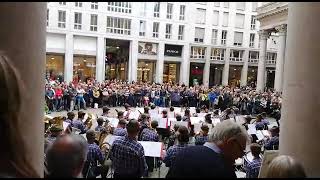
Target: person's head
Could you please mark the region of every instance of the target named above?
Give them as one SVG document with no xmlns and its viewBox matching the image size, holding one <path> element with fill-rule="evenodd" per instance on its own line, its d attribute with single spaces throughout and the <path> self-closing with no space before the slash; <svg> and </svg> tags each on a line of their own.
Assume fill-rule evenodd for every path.
<svg viewBox="0 0 320 180">
<path fill-rule="evenodd" d="M 150 107 L 152 110 L 156 108 L 155 104 L 151 104 Z"/>
<path fill-rule="evenodd" d="M 262 120 L 262 115 L 260 114 L 259 113 L 256 117 L 256 122 L 261 122 Z"/>
<path fill-rule="evenodd" d="M 305 178 L 306 176 L 305 170 L 304 169 L 302 165 L 297 161 L 291 157 L 286 155 L 280 155 L 282 156 L 278 156 L 272 160 L 268 167 L 266 178 Z"/>
<path fill-rule="evenodd" d="M 216 144 L 222 151 L 226 159 L 229 163 L 234 163 L 234 162 L 237 158 L 241 157 L 245 154 L 244 152 L 246 148 L 246 143 L 248 139 L 248 135 L 246 129 L 242 126 L 238 124 L 231 120 L 226 120 L 219 123 L 214 127 L 212 132 L 209 136 L 209 142 L 212 142 Z"/>
<path fill-rule="evenodd" d="M 217 108 L 214 112 L 214 115 L 219 115 L 219 110 Z"/>
<path fill-rule="evenodd" d="M 126 120 L 122 119 L 119 119 L 119 121 L 118 126 L 122 128 L 125 128 L 127 123 Z"/>
<path fill-rule="evenodd" d="M 123 111 L 118 111 L 117 115 L 118 119 L 122 119 L 124 114 Z"/>
<path fill-rule="evenodd" d="M 162 112 L 164 118 L 168 117 L 167 116 L 167 110 L 165 108 Z"/>
<path fill-rule="evenodd" d="M 191 110 L 187 109 L 185 111 L 185 116 L 190 116 L 190 111 Z"/>
<path fill-rule="evenodd" d="M 144 107 L 144 113 L 148 114 L 149 112 L 149 107 Z"/>
<path fill-rule="evenodd" d="M 175 124 L 173 128 L 175 132 L 177 132 L 180 126 L 178 125 L 180 124 Z"/>
<path fill-rule="evenodd" d="M 78 114 L 78 119 L 83 119 L 85 115 L 85 113 L 83 111 L 79 111 Z"/>
<path fill-rule="evenodd" d="M 152 121 L 151 122 L 151 127 L 152 129 L 156 129 L 158 126 L 158 121 L 154 120 Z"/>
<path fill-rule="evenodd" d="M 251 154 L 252 152 L 253 157 L 258 158 L 259 158 L 261 151 L 261 146 L 260 145 L 256 143 L 252 143 L 250 146 Z"/>
<path fill-rule="evenodd" d="M 206 114 L 205 117 L 205 122 L 209 124 L 212 124 L 211 114 Z"/>
<path fill-rule="evenodd" d="M 170 112 L 174 112 L 174 107 L 171 106 L 170 108 Z"/>
<path fill-rule="evenodd" d="M 68 112 L 67 114 L 67 118 L 71 120 L 73 120 L 75 116 L 76 115 L 72 112 Z"/>
<path fill-rule="evenodd" d="M 181 121 L 182 119 L 181 115 L 179 113 L 177 116 L 176 114 L 176 119 L 177 121 Z"/>
<path fill-rule="evenodd" d="M 246 123 L 250 124 L 250 123 L 252 119 L 253 118 L 249 115 L 245 115 L 244 118 Z"/>
<path fill-rule="evenodd" d="M 273 126 L 270 130 L 271 135 L 272 137 L 277 136 L 279 136 L 280 128 L 276 126 Z"/>
<path fill-rule="evenodd" d="M 200 113 L 201 111 L 201 109 L 200 108 L 196 108 L 196 113 Z"/>
<path fill-rule="evenodd" d="M 126 111 L 128 111 L 130 107 L 130 106 L 127 102 L 124 106 Z"/>
<path fill-rule="evenodd" d="M 47 157 L 47 165 L 48 171 L 50 176 L 55 177 L 77 177 L 81 176 L 81 174 L 87 154 L 88 149 L 87 148 L 87 143 L 83 137 L 79 135 L 72 134 L 66 135 L 60 137 L 56 139 L 53 144 L 48 147 L 47 154 L 46 159 Z"/>
<path fill-rule="evenodd" d="M 140 115 L 139 121 L 141 122 L 145 122 L 149 119 L 148 118 L 147 114 L 144 113 Z"/>
<path fill-rule="evenodd" d="M 93 143 L 95 140 L 96 135 L 94 130 L 91 129 L 87 131 L 86 134 L 87 141 L 90 143 Z"/>
<path fill-rule="evenodd" d="M 106 106 L 104 106 L 102 110 L 103 110 L 103 114 L 108 114 L 110 109 Z"/>
<path fill-rule="evenodd" d="M 189 132 L 187 128 L 188 127 L 183 126 L 179 126 L 177 133 L 177 138 L 179 143 L 188 143 L 189 141 Z"/>
<path fill-rule="evenodd" d="M 209 126 L 207 124 L 203 123 L 201 127 L 201 131 L 203 132 L 203 135 L 208 135 L 209 130 Z"/>
<path fill-rule="evenodd" d="M 267 117 L 267 113 L 266 112 L 262 112 L 262 114 L 261 112 L 262 118 L 266 118 Z"/>
<path fill-rule="evenodd" d="M 104 122 L 104 119 L 101 117 L 97 119 L 97 124 L 100 126 L 102 126 Z"/>
<path fill-rule="evenodd" d="M 128 123 L 126 129 L 127 127 L 128 136 L 134 138 L 137 136 L 140 130 L 140 126 L 138 121 L 134 119 L 131 119 Z"/>
</svg>

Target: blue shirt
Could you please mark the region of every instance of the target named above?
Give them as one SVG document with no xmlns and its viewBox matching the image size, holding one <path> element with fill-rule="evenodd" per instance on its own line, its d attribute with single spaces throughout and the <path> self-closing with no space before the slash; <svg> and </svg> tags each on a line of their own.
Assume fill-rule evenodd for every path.
<svg viewBox="0 0 320 180">
<path fill-rule="evenodd" d="M 147 172 L 148 167 L 145 159 L 143 146 L 135 140 L 129 139 L 127 136 L 116 139 L 114 142 L 110 153 L 110 158 L 112 162 L 114 168 L 114 172 L 120 174 L 126 174 L 124 175 L 131 174 L 136 175 L 141 177 L 142 176 Z"/>
<path fill-rule="evenodd" d="M 95 131 L 100 132 L 105 131 L 105 128 L 102 126 L 98 125 L 95 129 Z"/>
<path fill-rule="evenodd" d="M 208 141 L 208 136 L 198 135 L 196 136 L 195 137 L 195 145 L 202 145 Z"/>
<path fill-rule="evenodd" d="M 94 143 L 92 144 L 88 144 L 88 148 L 87 159 L 88 162 L 92 163 L 93 166 L 97 166 L 97 161 L 102 162 L 103 162 L 103 155 L 98 145 Z"/>
<path fill-rule="evenodd" d="M 178 145 L 174 145 L 169 148 L 166 153 L 165 157 L 163 161 L 165 163 L 166 167 L 170 167 L 174 164 L 175 160 L 176 157 L 178 153 L 188 146 L 187 144 L 180 144 Z"/>
<path fill-rule="evenodd" d="M 264 148 L 268 150 L 273 150 L 274 148 L 274 146 L 279 146 L 279 137 L 277 136 L 273 136 L 275 137 L 271 137 L 271 139 L 267 140 L 264 145 Z"/>
<path fill-rule="evenodd" d="M 72 123 L 72 127 L 79 129 L 81 131 L 80 134 L 86 133 L 86 129 L 84 123 L 83 124 L 82 120 L 77 119 L 76 121 L 75 119 Z"/>
<path fill-rule="evenodd" d="M 115 129 L 113 133 L 113 135 L 118 136 L 127 136 L 127 132 L 126 129 L 124 129 L 120 127 L 119 127 Z"/>
<path fill-rule="evenodd" d="M 264 122 L 260 121 L 262 122 L 256 122 L 256 125 L 255 126 L 257 130 L 263 130 L 265 126 Z"/>
<path fill-rule="evenodd" d="M 141 141 L 152 141 L 157 142 L 159 141 L 159 137 L 156 131 L 149 128 L 144 128 L 141 134 Z"/>
<path fill-rule="evenodd" d="M 250 162 L 247 164 L 246 164 L 244 168 L 245 168 L 246 174 L 246 178 L 258 178 L 259 172 L 261 165 L 262 161 L 261 158 L 254 158 L 252 162 Z"/>
</svg>

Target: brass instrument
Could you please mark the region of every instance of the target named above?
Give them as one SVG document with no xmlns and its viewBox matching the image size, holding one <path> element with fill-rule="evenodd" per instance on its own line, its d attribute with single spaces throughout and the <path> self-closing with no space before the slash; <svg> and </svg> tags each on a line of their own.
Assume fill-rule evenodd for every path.
<svg viewBox="0 0 320 180">
<path fill-rule="evenodd" d="M 86 113 L 86 115 L 84 117 L 84 124 L 87 125 L 88 129 L 92 129 L 91 128 L 93 124 L 92 120 L 96 118 L 95 117 L 92 113 Z"/>
<path fill-rule="evenodd" d="M 100 91 L 98 89 L 94 89 L 96 90 L 93 90 L 93 95 L 95 98 L 99 98 L 100 94 Z"/>
</svg>

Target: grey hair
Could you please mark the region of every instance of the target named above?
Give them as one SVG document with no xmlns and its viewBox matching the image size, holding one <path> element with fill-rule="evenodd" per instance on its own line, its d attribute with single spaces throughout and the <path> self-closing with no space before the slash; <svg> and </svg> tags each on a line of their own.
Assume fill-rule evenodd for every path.
<svg viewBox="0 0 320 180">
<path fill-rule="evenodd" d="M 247 141 L 249 138 L 248 134 L 245 128 L 231 120 L 225 120 L 215 126 L 212 130 L 212 131 L 209 135 L 209 141 L 212 142 L 220 142 L 228 139 L 234 137 L 241 135 L 246 138 Z"/>
<path fill-rule="evenodd" d="M 81 135 L 71 134 L 69 135 L 64 135 L 56 139 L 54 143 L 48 147 L 46 159 L 47 161 L 49 174 L 50 174 L 55 177 L 71 177 L 73 176 L 72 171 L 73 173 L 74 169 L 78 168 L 86 161 L 88 149 L 87 143 L 85 139 Z M 68 147 L 69 149 L 65 150 L 61 150 L 62 147 L 60 147 L 63 141 L 67 141 Z"/>
<path fill-rule="evenodd" d="M 269 178 L 305 178 L 306 176 L 306 174 L 302 165 L 302 164 L 294 159 L 290 156 L 285 155 L 281 155 L 273 159 L 269 165 L 266 177 Z"/>
</svg>

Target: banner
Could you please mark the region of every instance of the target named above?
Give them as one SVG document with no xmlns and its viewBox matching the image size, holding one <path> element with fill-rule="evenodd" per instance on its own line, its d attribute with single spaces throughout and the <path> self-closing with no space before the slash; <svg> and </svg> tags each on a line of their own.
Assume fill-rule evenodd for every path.
<svg viewBox="0 0 320 180">
<path fill-rule="evenodd" d="M 170 56 L 181 57 L 182 51 L 182 46 L 174 45 L 170 45 L 166 44 L 165 47 L 164 55 L 166 56 Z"/>
</svg>

